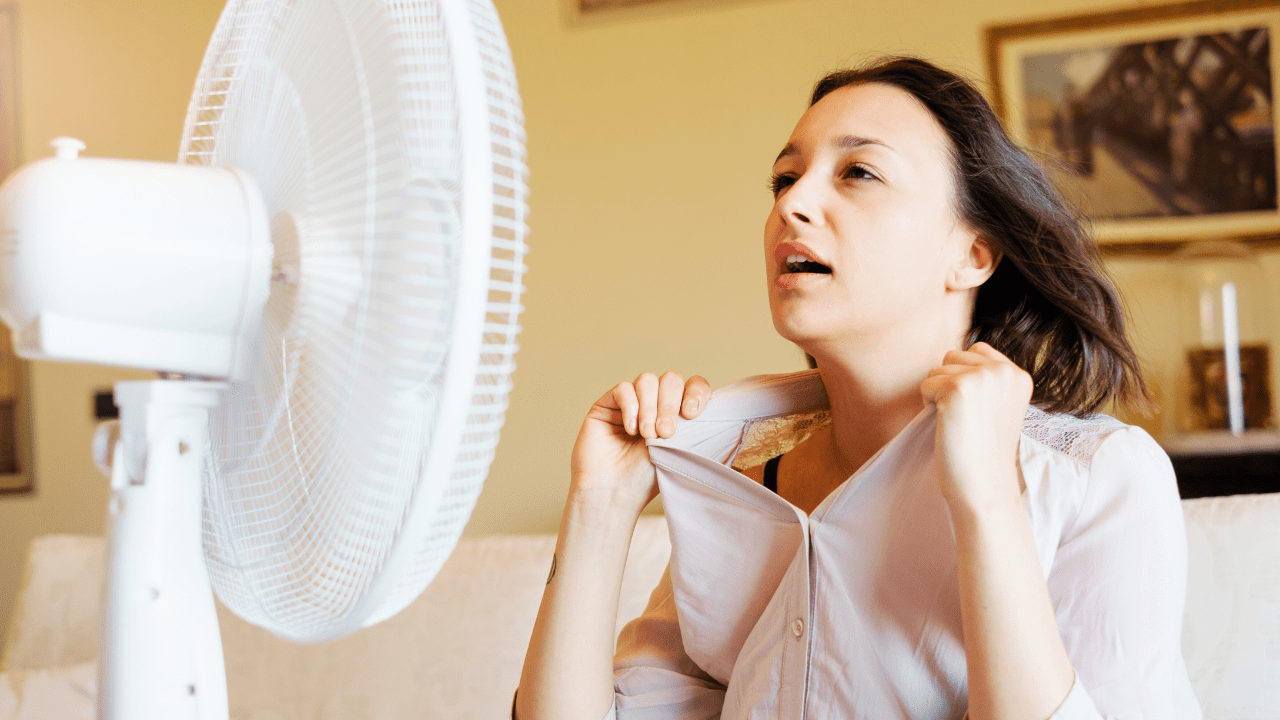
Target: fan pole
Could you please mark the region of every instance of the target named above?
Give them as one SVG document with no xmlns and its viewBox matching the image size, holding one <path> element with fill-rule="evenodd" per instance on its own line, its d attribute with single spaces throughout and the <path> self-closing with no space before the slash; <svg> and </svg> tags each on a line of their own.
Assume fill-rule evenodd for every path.
<svg viewBox="0 0 1280 720">
<path fill-rule="evenodd" d="M 226 383 L 166 380 L 116 383 L 115 394 L 120 410 L 120 439 L 114 451 L 109 512 L 109 558 L 99 682 L 98 715 L 101 720 L 226 720 L 228 714 L 225 674 L 216 610 L 202 551 L 202 487 L 210 412 L 227 388 Z"/>
</svg>

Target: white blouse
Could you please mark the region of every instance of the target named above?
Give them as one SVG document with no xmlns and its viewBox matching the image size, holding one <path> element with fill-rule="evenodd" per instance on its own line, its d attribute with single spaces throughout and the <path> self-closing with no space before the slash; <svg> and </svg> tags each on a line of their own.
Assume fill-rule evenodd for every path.
<svg viewBox="0 0 1280 720">
<path fill-rule="evenodd" d="M 753 466 L 795 444 L 825 420 L 826 396 L 816 371 L 741 380 L 716 392 L 701 417 L 682 421 L 674 438 L 649 442 L 671 534 L 673 557 L 645 612 L 621 631 L 615 659 L 615 704 L 606 718 L 691 719 L 698 718 L 961 719 L 967 708 L 967 679 L 956 570 L 956 548 L 949 512 L 939 490 L 934 461 L 935 413 L 931 405 L 809 514 L 731 468 Z M 1200 719 L 1180 649 L 1186 578 L 1185 530 L 1175 479 L 1166 454 L 1144 431 L 1100 414 L 1083 419 L 1028 409 L 1019 446 L 1019 467 L 1026 489 L 1022 496 L 1063 639 L 1077 679 L 1053 720 L 1109 718 Z"/>
</svg>

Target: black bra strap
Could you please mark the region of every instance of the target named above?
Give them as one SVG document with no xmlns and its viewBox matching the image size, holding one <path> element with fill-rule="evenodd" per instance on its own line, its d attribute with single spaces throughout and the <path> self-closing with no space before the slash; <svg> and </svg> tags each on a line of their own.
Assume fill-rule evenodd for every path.
<svg viewBox="0 0 1280 720">
<path fill-rule="evenodd" d="M 765 487 L 776 494 L 778 492 L 777 487 L 777 475 L 779 463 L 782 456 L 780 455 L 769 460 L 765 465 L 763 476 L 763 483 Z"/>
</svg>

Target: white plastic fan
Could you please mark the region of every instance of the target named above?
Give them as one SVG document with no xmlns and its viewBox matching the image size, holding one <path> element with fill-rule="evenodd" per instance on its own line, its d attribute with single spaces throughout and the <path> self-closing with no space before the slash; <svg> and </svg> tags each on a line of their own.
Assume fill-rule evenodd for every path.
<svg viewBox="0 0 1280 720">
<path fill-rule="evenodd" d="M 57 156 L 25 166 L 0 188 L 0 224 L 9 252 L 0 262 L 0 309 L 24 357 L 126 365 L 161 370 L 166 380 L 116 385 L 122 423 L 112 465 L 111 550 L 99 715 L 112 718 L 226 717 L 225 679 L 209 582 L 231 611 L 289 640 L 333 639 L 395 614 L 422 591 L 448 557 L 470 515 L 497 443 L 510 384 L 522 284 L 527 187 L 521 109 L 505 38 L 490 0 L 231 0 L 222 14 L 200 69 L 177 165 L 77 157 L 83 145 L 69 137 L 54 140 Z"/>
</svg>

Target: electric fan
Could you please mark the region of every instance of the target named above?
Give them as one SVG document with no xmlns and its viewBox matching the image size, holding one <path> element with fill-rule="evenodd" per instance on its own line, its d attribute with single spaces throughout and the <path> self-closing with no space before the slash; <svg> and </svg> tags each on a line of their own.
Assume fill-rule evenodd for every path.
<svg viewBox="0 0 1280 720">
<path fill-rule="evenodd" d="M 229 0 L 210 41 L 189 108 L 178 164 L 79 158 L 84 145 L 68 137 L 54 140 L 57 155 L 22 168 L 0 188 L 0 227 L 6 246 L 0 269 L 0 310 L 23 357 L 123 365 L 158 370 L 164 380 L 117 384 L 121 421 L 111 467 L 110 555 L 98 714 L 110 718 L 227 717 L 225 676 L 210 584 L 230 610 L 290 641 L 333 639 L 393 615 L 423 591 L 449 555 L 470 515 L 497 443 L 510 384 L 522 287 L 527 185 L 521 110 L 510 54 L 490 0 Z"/>
</svg>

